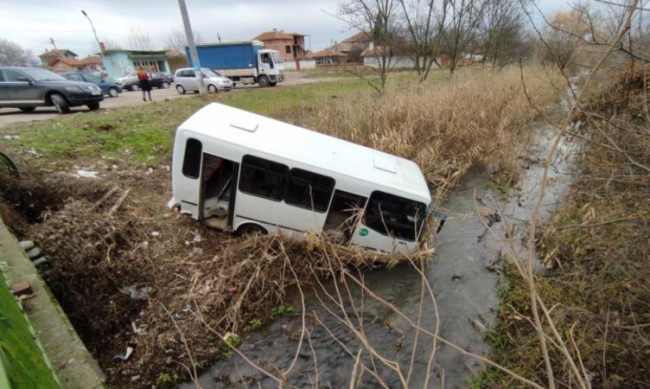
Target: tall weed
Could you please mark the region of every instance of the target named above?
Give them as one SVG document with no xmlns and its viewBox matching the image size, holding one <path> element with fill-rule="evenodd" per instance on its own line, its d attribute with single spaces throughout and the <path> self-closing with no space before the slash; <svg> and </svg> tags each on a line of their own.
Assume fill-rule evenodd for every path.
<svg viewBox="0 0 650 389">
<path fill-rule="evenodd" d="M 383 98 L 355 94 L 300 107 L 286 112 L 283 119 L 338 137 L 414 160 L 423 170 L 428 180 L 443 189 L 452 184 L 473 164 L 485 164 L 498 180 L 508 184 L 516 178 L 517 150 L 530 139 L 532 122 L 540 118 L 540 113 L 552 109 L 558 102 L 561 91 L 552 85 L 557 84 L 558 76 L 539 67 L 511 67 L 500 70 L 488 69 L 463 69 L 452 78 L 430 83 L 404 82 L 393 86 Z M 531 106 L 526 95 L 533 101 Z"/>
</svg>

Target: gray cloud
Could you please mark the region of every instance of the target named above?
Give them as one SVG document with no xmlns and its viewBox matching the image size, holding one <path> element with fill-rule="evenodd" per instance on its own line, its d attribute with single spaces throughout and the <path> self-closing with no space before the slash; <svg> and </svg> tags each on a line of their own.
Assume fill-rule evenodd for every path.
<svg viewBox="0 0 650 389">
<path fill-rule="evenodd" d="M 96 1 L 60 0 L 55 2 L 42 0 L 18 1 L 0 0 L 3 10 L 0 14 L 0 35 L 30 50 L 37 55 L 50 48 L 49 37 L 54 38 L 58 48 L 69 49 L 82 56 L 92 53 L 94 39 L 89 22 L 80 12 L 83 8 L 93 21 L 100 39 L 107 38 L 126 47 L 130 29 L 137 28 L 142 32 L 148 34 L 155 49 L 163 49 L 168 36 L 173 30 L 184 31 L 178 3 L 174 0 L 115 1 L 103 0 Z M 318 1 L 280 0 L 275 2 L 260 0 L 214 1 L 206 0 L 185 0 L 194 33 L 199 35 L 204 42 L 217 41 L 217 33 L 224 40 L 248 40 L 263 32 L 274 28 L 308 35 L 306 43 L 312 50 L 317 51 L 329 46 L 331 41 L 339 41 L 352 34 L 344 23 L 330 15 L 336 13 L 337 1 Z"/>
</svg>

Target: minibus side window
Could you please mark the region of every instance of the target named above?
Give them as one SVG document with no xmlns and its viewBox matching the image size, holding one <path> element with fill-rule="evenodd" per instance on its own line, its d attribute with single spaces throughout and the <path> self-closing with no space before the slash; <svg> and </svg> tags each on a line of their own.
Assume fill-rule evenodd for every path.
<svg viewBox="0 0 650 389">
<path fill-rule="evenodd" d="M 410 241 L 414 241 L 421 228 L 424 217 L 425 205 L 421 203 L 379 191 L 376 191 L 371 194 L 364 216 L 364 224 L 370 228 L 382 234 Z"/>
<path fill-rule="evenodd" d="M 278 201 L 282 200 L 284 187 L 287 175 L 289 170 L 288 166 L 253 156 L 247 155 L 242 159 L 241 177 L 239 186 L 239 190 L 245 193 L 262 197 Z"/>
<path fill-rule="evenodd" d="M 322 213 L 327 210 L 334 189 L 335 183 L 333 178 L 296 168 L 293 168 L 290 173 L 284 199 L 286 203 L 292 205 Z"/>
<path fill-rule="evenodd" d="M 202 144 L 199 140 L 192 138 L 188 138 L 186 144 L 184 157 L 182 169 L 183 174 L 188 177 L 195 179 L 199 177 L 200 171 L 202 152 Z"/>
</svg>

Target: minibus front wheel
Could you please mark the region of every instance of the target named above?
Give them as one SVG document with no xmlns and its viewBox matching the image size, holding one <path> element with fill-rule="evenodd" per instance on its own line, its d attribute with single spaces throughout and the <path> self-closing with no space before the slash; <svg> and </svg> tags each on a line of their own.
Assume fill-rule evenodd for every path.
<svg viewBox="0 0 650 389">
<path fill-rule="evenodd" d="M 248 223 L 238 227 L 237 234 L 242 237 L 248 237 L 262 235 L 267 235 L 268 231 L 263 227 L 256 224 Z"/>
</svg>

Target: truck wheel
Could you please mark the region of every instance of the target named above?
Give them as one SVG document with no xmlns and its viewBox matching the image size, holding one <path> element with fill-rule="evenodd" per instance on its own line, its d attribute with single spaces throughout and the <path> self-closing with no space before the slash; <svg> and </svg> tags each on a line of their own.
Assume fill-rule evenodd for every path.
<svg viewBox="0 0 650 389">
<path fill-rule="evenodd" d="M 52 103 L 56 108 L 59 113 L 64 114 L 70 113 L 70 108 L 68 103 L 66 99 L 62 96 L 58 94 L 54 94 L 50 96 L 50 99 Z"/>
<path fill-rule="evenodd" d="M 171 85 L 167 82 L 163 82 L 162 84 L 162 88 L 165 89 L 169 88 L 170 86 Z"/>
<path fill-rule="evenodd" d="M 264 76 L 260 76 L 259 78 L 258 76 L 258 83 L 262 88 L 267 87 L 271 84 L 270 83 L 268 77 Z"/>
<path fill-rule="evenodd" d="M 132 84 L 130 88 L 131 91 L 138 91 L 140 89 L 138 85 L 136 84 Z"/>
<path fill-rule="evenodd" d="M 179 84 L 176 87 L 177 92 L 182 95 L 183 93 L 184 95 L 186 91 L 185 90 L 183 86 Z"/>
<path fill-rule="evenodd" d="M 92 103 L 88 103 L 87 106 L 88 107 L 90 111 L 95 111 L 99 109 L 100 107 L 100 103 L 98 102 L 90 102 Z"/>
<path fill-rule="evenodd" d="M 110 87 L 108 91 L 109 96 L 113 98 L 117 97 L 119 94 L 118 90 L 116 88 Z"/>
<path fill-rule="evenodd" d="M 218 91 L 216 87 L 217 86 L 215 86 L 211 84 L 208 87 L 208 92 L 211 93 L 212 93 L 216 94 Z"/>
</svg>

